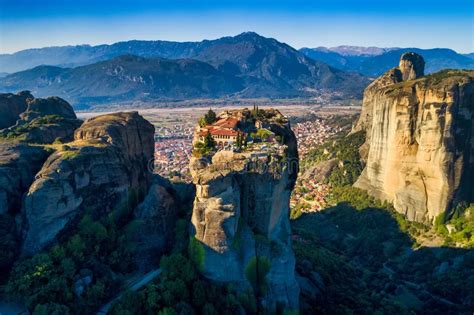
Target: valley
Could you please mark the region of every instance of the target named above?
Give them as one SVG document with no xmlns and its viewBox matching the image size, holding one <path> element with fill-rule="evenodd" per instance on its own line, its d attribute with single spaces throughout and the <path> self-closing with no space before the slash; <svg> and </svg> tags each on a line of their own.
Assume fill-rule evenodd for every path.
<svg viewBox="0 0 474 315">
<path fill-rule="evenodd" d="M 250 31 L 235 35 L 197 42 L 131 41 L 107 45 L 50 47 L 0 55 L 0 70 L 13 72 L 0 77 L 0 107 L 0 314 L 22 308 L 35 315 L 58 314 L 231 314 L 471 314 L 474 309 L 474 74 L 472 57 L 448 49 L 392 48 L 345 46 L 296 49 L 283 42 Z"/>
</svg>

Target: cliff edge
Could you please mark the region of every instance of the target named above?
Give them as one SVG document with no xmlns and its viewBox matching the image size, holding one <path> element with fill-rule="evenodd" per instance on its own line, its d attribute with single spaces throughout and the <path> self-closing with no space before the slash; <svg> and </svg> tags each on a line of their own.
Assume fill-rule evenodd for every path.
<svg viewBox="0 0 474 315">
<path fill-rule="evenodd" d="M 436 217 L 450 210 L 456 203 L 464 200 L 472 202 L 474 198 L 474 125 L 474 71 L 446 70 L 423 77 L 424 62 L 422 57 L 414 53 L 405 53 L 401 58 L 399 67 L 390 70 L 376 80 L 365 90 L 361 117 L 353 130 L 365 130 L 367 135 L 365 143 L 361 149 L 361 155 L 366 161 L 366 166 L 355 186 L 366 190 L 374 197 L 392 202 L 397 211 L 404 214 L 411 220 L 431 224 Z"/>
</svg>

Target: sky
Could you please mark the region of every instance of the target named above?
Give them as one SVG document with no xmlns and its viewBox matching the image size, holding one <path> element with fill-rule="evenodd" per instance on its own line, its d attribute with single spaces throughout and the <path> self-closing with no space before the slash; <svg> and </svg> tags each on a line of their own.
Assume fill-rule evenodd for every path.
<svg viewBox="0 0 474 315">
<path fill-rule="evenodd" d="M 265 36 L 275 38 L 296 48 L 308 47 L 348 45 L 388 47 L 450 48 L 462 53 L 474 52 L 474 0 L 399 0 L 395 1 L 373 0 L 312 0 L 239 0 L 186 0 L 136 0 L 132 1 L 118 0 L 0 0 L 0 53 L 10 53 L 29 48 L 83 44 L 105 44 L 134 39 L 149 40 L 197 41 L 238 34 L 247 31 L 253 31 Z"/>
</svg>

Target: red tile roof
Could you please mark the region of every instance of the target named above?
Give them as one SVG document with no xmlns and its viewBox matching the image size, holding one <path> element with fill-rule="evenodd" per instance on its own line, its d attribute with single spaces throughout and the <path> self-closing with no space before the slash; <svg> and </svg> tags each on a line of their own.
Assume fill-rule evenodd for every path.
<svg viewBox="0 0 474 315">
<path fill-rule="evenodd" d="M 219 120 L 212 125 L 214 126 L 224 128 L 236 129 L 239 120 L 233 117 L 228 117 Z"/>
</svg>

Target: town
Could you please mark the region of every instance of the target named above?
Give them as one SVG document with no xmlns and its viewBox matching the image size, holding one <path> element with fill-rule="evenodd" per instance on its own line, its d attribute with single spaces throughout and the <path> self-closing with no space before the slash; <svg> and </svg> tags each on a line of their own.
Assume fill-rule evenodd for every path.
<svg viewBox="0 0 474 315">
<path fill-rule="evenodd" d="M 189 124 L 174 124 L 168 127 L 160 127 L 156 128 L 155 139 L 155 154 L 154 171 L 164 177 L 169 178 L 175 181 L 191 182 L 191 178 L 188 167 L 189 161 L 192 151 L 192 135 L 194 130 L 192 122 Z"/>
<path fill-rule="evenodd" d="M 292 217 L 296 213 L 315 212 L 325 208 L 327 204 L 327 197 L 330 191 L 329 185 L 318 181 L 312 176 L 303 179 L 300 173 L 291 197 L 290 204 Z M 327 119 L 319 118 L 318 118 L 295 124 L 292 128 L 297 138 L 298 144 L 298 150 L 300 161 L 304 160 L 309 151 L 319 145 L 323 144 L 327 139 L 341 131 L 342 127 L 329 125 Z"/>
</svg>

